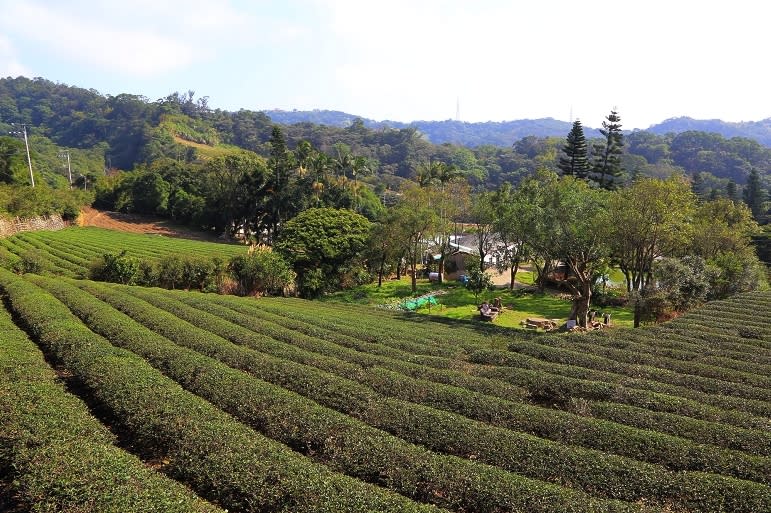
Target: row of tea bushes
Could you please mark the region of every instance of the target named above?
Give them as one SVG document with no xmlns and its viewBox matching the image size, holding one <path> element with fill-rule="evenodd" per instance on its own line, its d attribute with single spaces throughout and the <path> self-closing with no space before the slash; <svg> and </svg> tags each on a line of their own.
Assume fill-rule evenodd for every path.
<svg viewBox="0 0 771 513">
<path fill-rule="evenodd" d="M 440 506 L 465 511 L 531 510 L 534 499 L 538 497 L 540 511 L 583 509 L 599 511 L 635 511 L 636 507 L 615 502 L 603 502 L 573 490 L 539 482 L 466 460 L 432 453 L 365 424 L 349 416 L 330 410 L 285 389 L 254 378 L 197 352 L 176 345 L 155 333 L 156 324 L 148 329 L 90 295 L 70 285 L 43 278 L 30 278 L 44 286 L 62 300 L 93 329 L 116 343 L 140 355 L 180 384 L 269 436 L 309 455 L 338 471 L 391 488 L 416 500 L 433 502 Z M 173 317 L 157 312 L 157 321 L 176 333 L 174 341 L 220 358 L 231 364 L 274 373 L 290 381 L 310 382 L 311 388 L 329 390 L 341 395 L 346 390 L 344 381 L 318 372 L 315 376 L 299 366 L 279 367 L 278 363 L 175 322 Z M 359 410 L 370 401 L 361 398 Z M 130 310 L 142 309 L 136 302 Z M 326 382 L 313 381 L 317 376 Z M 355 393 L 349 400 L 358 400 Z"/>
<path fill-rule="evenodd" d="M 204 502 L 183 486 L 151 470 L 137 458 L 114 445 L 115 437 L 91 415 L 85 404 L 65 390 L 37 347 L 13 322 L 5 309 L 0 309 L 0 331 L 2 335 L 0 346 L 0 474 L 11 481 L 7 484 L 8 500 L 13 496 L 14 506 L 0 498 L 0 505 L 14 511 L 97 511 L 107 513 L 153 512 L 161 513 L 216 512 L 221 509 Z"/>
<path fill-rule="evenodd" d="M 7 294 L 14 311 L 40 344 L 80 382 L 90 399 L 108 414 L 114 426 L 131 439 L 133 445 L 145 458 L 163 462 L 163 472 L 189 485 L 201 495 L 233 511 L 276 511 L 289 509 L 299 511 L 433 511 L 431 507 L 418 504 L 398 495 L 333 472 L 298 455 L 285 446 L 260 435 L 163 376 L 134 354 L 114 347 L 91 331 L 60 302 L 30 282 L 0 269 L 0 284 Z"/>
</svg>

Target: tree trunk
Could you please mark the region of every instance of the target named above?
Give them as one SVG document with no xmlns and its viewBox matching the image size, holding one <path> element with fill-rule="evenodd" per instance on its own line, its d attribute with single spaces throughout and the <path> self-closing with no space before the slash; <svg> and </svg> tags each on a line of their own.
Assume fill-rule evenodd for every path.
<svg viewBox="0 0 771 513">
<path fill-rule="evenodd" d="M 635 299 L 634 314 L 634 325 L 633 323 L 634 328 L 638 328 L 640 325 L 641 316 L 642 312 L 641 303 L 641 298 L 639 294 Z"/>
<path fill-rule="evenodd" d="M 382 287 L 382 282 L 384 271 L 386 255 L 384 254 L 383 253 L 381 260 L 378 273 L 378 288 Z"/>
</svg>

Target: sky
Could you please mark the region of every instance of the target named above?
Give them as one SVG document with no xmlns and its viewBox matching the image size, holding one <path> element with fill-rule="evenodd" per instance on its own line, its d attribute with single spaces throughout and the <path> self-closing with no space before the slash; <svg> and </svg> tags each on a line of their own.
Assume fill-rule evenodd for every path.
<svg viewBox="0 0 771 513">
<path fill-rule="evenodd" d="M 584 126 L 598 127 L 613 108 L 621 115 L 623 129 L 645 128 L 669 118 L 682 116 L 730 121 L 755 121 L 771 117 L 768 23 L 771 18 L 771 4 L 760 0 L 649 0 L 642 2 L 603 0 L 184 0 L 0 0 L 0 77 L 28 76 L 95 90 L 105 95 L 138 94 L 153 101 L 175 92 L 195 91 L 196 98 L 208 97 L 209 107 L 227 110 L 339 110 L 371 119 L 401 121 L 458 119 L 470 122 L 552 118 L 568 121 L 579 118 Z"/>
</svg>

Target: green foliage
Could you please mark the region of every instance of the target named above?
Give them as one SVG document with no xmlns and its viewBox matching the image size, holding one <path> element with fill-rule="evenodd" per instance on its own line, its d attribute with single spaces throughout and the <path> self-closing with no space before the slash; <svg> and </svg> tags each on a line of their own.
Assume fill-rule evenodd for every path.
<svg viewBox="0 0 771 513">
<path fill-rule="evenodd" d="M 561 149 L 565 153 L 565 157 L 560 157 L 558 167 L 563 175 L 569 175 L 581 179 L 587 179 L 589 171 L 589 165 L 586 141 L 580 120 L 576 120 L 573 125 L 567 137 L 565 146 Z"/>
<path fill-rule="evenodd" d="M 3 443 L 0 452 L 0 468 L 11 483 L 4 490 L 19 507 L 33 511 L 101 511 L 106 513 L 139 512 L 216 512 L 221 510 L 202 501 L 181 485 L 150 469 L 135 456 L 114 446 L 114 436 L 92 416 L 87 406 L 75 396 L 67 392 L 34 343 L 14 324 L 3 308 L 0 312 L 0 329 L 3 333 L 3 343 L 0 349 L 0 428 Z M 3 499 L 3 505 L 11 505 Z"/>
<path fill-rule="evenodd" d="M 128 256 L 126 249 L 118 253 L 105 253 L 101 258 L 91 269 L 91 279 L 102 281 L 114 282 L 129 285 L 137 283 L 140 276 L 140 261 L 134 257 Z"/>
<path fill-rule="evenodd" d="M 620 156 L 623 152 L 624 141 L 620 123 L 621 119 L 614 108 L 602 123 L 601 133 L 603 137 L 602 141 L 595 144 L 593 148 L 593 155 L 594 161 L 590 177 L 600 188 L 613 189 L 619 186 L 619 180 L 623 173 L 623 169 Z"/>
<path fill-rule="evenodd" d="M 493 284 L 490 275 L 481 270 L 479 266 L 479 262 L 468 262 L 466 265 L 468 266 L 466 275 L 468 279 L 465 285 L 467 289 L 474 293 L 475 302 L 478 302 L 478 297 L 480 293 L 486 290 L 492 290 Z"/>
<path fill-rule="evenodd" d="M 246 255 L 237 255 L 231 258 L 228 267 L 239 288 L 240 295 L 282 294 L 284 290 L 293 281 L 294 275 L 286 262 L 279 254 L 274 252 L 268 247 L 256 246 Z"/>
<path fill-rule="evenodd" d="M 355 272 L 356 268 L 363 264 L 359 260 L 367 244 L 371 226 L 370 222 L 362 216 L 349 210 L 325 208 L 313 208 L 305 211 L 286 223 L 282 229 L 281 236 L 274 246 L 276 251 L 291 263 L 296 274 L 300 293 L 305 297 L 317 296 L 328 290 L 336 290 L 344 281 L 345 272 Z"/>
</svg>

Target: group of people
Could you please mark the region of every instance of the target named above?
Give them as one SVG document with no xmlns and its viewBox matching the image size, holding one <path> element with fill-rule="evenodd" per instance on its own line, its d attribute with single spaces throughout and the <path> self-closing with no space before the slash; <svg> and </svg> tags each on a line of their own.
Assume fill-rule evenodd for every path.
<svg viewBox="0 0 771 513">
<path fill-rule="evenodd" d="M 610 324 L 610 320 L 611 314 L 608 312 L 602 313 L 602 318 L 603 320 L 601 324 L 597 319 L 599 312 L 593 309 L 589 311 L 589 315 L 588 324 L 594 328 L 598 328 L 602 325 L 609 326 Z"/>
<path fill-rule="evenodd" d="M 492 305 L 486 301 L 481 304 L 479 308 L 480 314 L 483 319 L 490 320 L 494 319 L 499 313 L 503 311 L 503 307 L 502 302 L 500 297 L 496 297 L 493 302 Z"/>
</svg>

